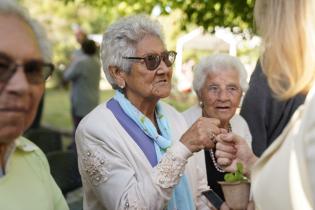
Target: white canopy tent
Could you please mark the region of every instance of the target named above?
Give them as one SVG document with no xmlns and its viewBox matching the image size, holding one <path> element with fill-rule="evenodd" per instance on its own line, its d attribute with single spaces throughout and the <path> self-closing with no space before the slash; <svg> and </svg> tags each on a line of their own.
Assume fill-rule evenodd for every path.
<svg viewBox="0 0 315 210">
<path fill-rule="evenodd" d="M 237 34 L 233 33 L 229 28 L 216 27 L 214 33 L 205 32 L 202 28 L 198 28 L 183 36 L 179 38 L 176 45 L 176 49 L 177 53 L 175 71 L 174 75 L 178 80 L 177 88 L 181 91 L 190 86 L 191 84 L 191 78 L 187 79 L 183 72 L 183 52 L 185 49 L 206 50 L 212 51 L 214 53 L 224 52 L 228 52 L 230 55 L 237 56 L 237 48 L 242 46 L 245 41 L 249 41 L 248 47 L 253 48 L 257 47 L 260 43 L 260 38 L 256 36 L 250 37 L 249 32 L 245 32 Z"/>
<path fill-rule="evenodd" d="M 179 38 L 176 45 L 176 51 L 177 53 L 175 71 L 175 76 L 178 80 L 177 88 L 181 91 L 184 91 L 185 89 L 189 89 L 191 85 L 192 79 L 191 73 L 188 72 L 189 76 L 185 75 L 186 73 L 182 69 L 184 68 L 183 63 L 183 53 L 184 49 L 208 50 L 216 52 L 229 52 L 234 55 L 236 54 L 235 45 L 231 41 L 229 44 L 228 40 L 221 37 L 223 35 L 219 35 L 207 33 L 201 28 L 198 28 Z"/>
</svg>

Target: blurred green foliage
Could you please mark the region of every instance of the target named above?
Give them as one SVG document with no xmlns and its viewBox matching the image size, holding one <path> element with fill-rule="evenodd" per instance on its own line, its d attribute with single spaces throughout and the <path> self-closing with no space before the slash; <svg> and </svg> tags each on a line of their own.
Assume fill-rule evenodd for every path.
<svg viewBox="0 0 315 210">
<path fill-rule="evenodd" d="M 37 19 L 45 25 L 48 36 L 53 43 L 54 51 L 54 60 L 57 64 L 62 63 L 66 64 L 72 50 L 78 46 L 73 35 L 72 29 L 74 25 L 79 25 L 89 33 L 102 33 L 110 23 L 119 18 L 128 15 L 142 13 L 152 14 L 162 19 L 163 25 L 167 32 L 171 31 L 170 38 L 174 41 L 183 30 L 190 30 L 199 26 L 212 31 L 215 26 L 236 27 L 243 29 L 251 29 L 253 24 L 253 12 L 254 0 L 176 0 L 172 1 L 166 0 L 127 0 L 123 1 L 119 0 L 19 0 L 30 12 Z"/>
<path fill-rule="evenodd" d="M 82 2 L 74 2 L 66 4 L 64 1 L 58 0 L 20 0 L 21 3 L 28 9 L 32 16 L 33 16 L 44 25 L 48 38 L 52 43 L 54 55 L 53 59 L 56 65 L 63 64 L 68 65 L 70 56 L 73 49 L 79 47 L 75 40 L 73 29 L 76 26 L 80 26 L 89 33 L 101 33 L 112 19 L 113 17 L 105 15 L 102 8 L 97 8 L 82 4 Z"/>
<path fill-rule="evenodd" d="M 52 79 L 47 83 L 48 90 L 46 94 L 43 123 L 54 127 L 71 129 L 69 90 L 61 88 L 61 80 L 63 71 L 69 64 L 72 51 L 79 47 L 74 37 L 73 28 L 78 25 L 84 29 L 88 34 L 102 34 L 112 22 L 123 16 L 141 13 L 151 14 L 155 18 L 159 20 L 165 30 L 166 45 L 172 50 L 176 50 L 176 42 L 178 38 L 190 31 L 200 26 L 211 32 L 215 26 L 237 27 L 241 29 L 251 29 L 253 24 L 252 15 L 254 0 L 143 0 L 39 0 L 18 0 L 28 9 L 32 16 L 41 22 L 45 27 L 48 37 L 52 44 L 53 50 L 53 61 L 57 68 Z M 182 111 L 196 102 L 196 97 L 191 93 L 189 94 L 178 92 L 173 88 L 172 94 L 165 101 L 173 105 L 180 111 Z M 183 61 L 191 58 L 197 61 L 202 56 L 212 54 L 208 51 L 194 50 L 185 49 L 183 56 Z M 252 54 L 244 49 L 238 51 L 238 55 L 241 56 L 249 54 L 255 60 L 257 57 L 257 53 Z M 102 92 L 102 99 L 110 97 L 112 90 Z M 174 81 L 176 84 L 176 77 Z"/>
<path fill-rule="evenodd" d="M 38 20 L 44 25 L 49 39 L 52 43 L 53 51 L 53 60 L 58 70 L 54 73 L 59 76 L 54 77 L 55 83 L 50 83 L 60 88 L 60 79 L 62 75 L 62 71 L 69 65 L 71 53 L 75 49 L 79 47 L 74 37 L 73 28 L 80 25 L 88 34 L 101 34 L 105 31 L 107 26 L 120 17 L 133 14 L 144 13 L 151 14 L 157 18 L 162 24 L 165 30 L 166 43 L 169 49 L 175 50 L 178 38 L 186 33 L 200 26 L 211 31 L 216 26 L 220 26 L 237 27 L 241 29 L 251 28 L 253 23 L 252 18 L 252 13 L 254 2 L 253 0 L 174 0 L 172 1 L 166 0 L 66 0 L 19 0 L 30 12 L 32 16 Z M 212 53 L 193 50 L 185 50 L 183 57 L 183 62 L 189 58 L 198 60 L 201 56 Z"/>
<path fill-rule="evenodd" d="M 252 18 L 253 16 L 253 12 L 254 0 L 171 0 L 173 1 L 165 0 L 127 0 L 123 1 L 119 0 L 63 0 L 67 3 L 74 2 L 81 2 L 94 7 L 107 9 L 110 8 L 116 8 L 115 11 L 117 15 L 124 16 L 130 14 L 132 14 L 144 12 L 149 14 L 154 10 L 162 14 L 169 14 L 175 10 L 180 10 L 182 13 L 180 24 L 182 29 L 187 29 L 187 24 L 193 23 L 207 29 L 211 30 L 217 25 L 230 27 L 251 28 L 253 24 Z"/>
</svg>

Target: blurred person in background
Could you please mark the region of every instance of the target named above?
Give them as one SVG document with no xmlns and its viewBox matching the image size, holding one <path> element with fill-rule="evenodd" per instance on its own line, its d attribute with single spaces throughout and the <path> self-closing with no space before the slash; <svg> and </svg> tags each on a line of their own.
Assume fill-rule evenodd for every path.
<svg viewBox="0 0 315 210">
<path fill-rule="evenodd" d="M 145 15 L 127 17 L 111 25 L 104 34 L 101 49 L 101 57 L 104 73 L 115 91 L 114 97 L 99 105 L 80 122 L 76 134 L 79 167 L 82 178 L 84 195 L 84 210 L 118 209 L 166 209 L 171 210 L 178 209 L 182 210 L 209 209 L 208 203 L 201 199 L 201 191 L 208 189 L 205 174 L 196 173 L 192 154 L 205 148 L 209 149 L 214 146 L 209 135 L 209 124 L 214 129 L 218 124 L 218 120 L 201 118 L 189 128 L 181 114 L 177 112 L 174 108 L 160 100 L 169 96 L 171 90 L 172 66 L 176 57 L 176 52 L 168 50 L 165 45 L 160 24 L 152 20 Z M 188 174 L 192 172 L 197 174 L 188 179 Z"/>
<path fill-rule="evenodd" d="M 50 62 L 50 55 L 48 43 L 40 26 L 33 20 L 29 17 L 27 12 L 18 5 L 15 1 L 10 0 L 0 0 L 0 66 L 0 209 L 7 210 L 18 210 L 22 209 L 41 210 L 64 210 L 68 209 L 66 202 L 60 190 L 56 184 L 50 173 L 49 166 L 44 154 L 39 148 L 29 141 L 21 136 L 26 129 L 30 126 L 35 116 L 37 108 L 45 88 L 45 81 L 51 74 L 53 70 L 53 66 Z"/>
<path fill-rule="evenodd" d="M 251 135 L 246 121 L 238 114 L 236 112 L 241 100 L 243 93 L 248 89 L 247 77 L 247 73 L 241 62 L 235 57 L 225 54 L 218 54 L 202 58 L 200 62 L 194 67 L 193 88 L 198 98 L 199 104 L 194 106 L 183 112 L 185 118 L 188 125 L 191 125 L 202 116 L 219 120 L 220 122 L 219 128 L 221 128 L 227 131 L 236 133 L 246 139 L 247 144 L 251 146 Z M 225 173 L 217 164 L 217 161 L 214 155 L 215 153 L 215 149 L 208 150 L 203 150 L 197 153 L 196 155 L 199 159 L 197 167 L 207 175 L 208 184 L 213 191 L 216 192 L 224 201 L 224 196 L 218 181 L 223 181 Z M 208 126 L 214 136 L 220 134 L 212 131 L 211 125 Z"/>
<path fill-rule="evenodd" d="M 84 55 L 84 52 L 82 50 L 82 45 L 84 41 L 88 39 L 87 33 L 79 26 L 77 26 L 76 28 L 75 26 L 74 32 L 75 38 L 80 47 L 79 49 L 75 49 L 72 53 L 71 58 L 71 62 L 74 62 L 79 58 Z"/>
<path fill-rule="evenodd" d="M 314 38 L 315 32 L 315 0 L 288 0 L 284 1 L 274 0 L 256 0 L 254 13 L 258 31 L 262 38 L 262 45 L 261 66 L 273 94 L 280 100 L 286 100 L 299 94 L 307 94 L 304 105 L 302 105 L 296 110 L 291 119 L 281 134 L 258 159 L 251 151 L 242 138 L 232 133 L 218 136 L 216 145 L 218 162 L 226 170 L 235 170 L 236 162 L 242 162 L 247 173 L 251 178 L 253 198 L 256 208 L 260 210 L 281 209 L 315 209 L 315 203 L 315 110 L 315 89 L 314 85 L 315 77 L 315 42 Z"/>
<path fill-rule="evenodd" d="M 73 140 L 68 149 L 76 150 L 74 135 L 77 127 L 79 123 L 83 118 L 85 116 L 98 105 L 100 92 L 99 88 L 100 74 L 100 64 L 99 60 L 96 55 L 98 51 L 95 43 L 93 40 L 85 39 L 82 43 L 82 49 L 83 55 L 82 55 L 74 61 L 64 73 L 64 81 L 71 81 L 72 85 L 71 92 L 71 109 L 73 125 Z"/>
</svg>

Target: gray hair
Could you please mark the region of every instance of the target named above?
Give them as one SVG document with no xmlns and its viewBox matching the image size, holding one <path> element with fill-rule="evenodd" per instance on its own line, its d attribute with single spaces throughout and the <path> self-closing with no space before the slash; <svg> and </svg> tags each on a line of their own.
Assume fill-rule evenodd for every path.
<svg viewBox="0 0 315 210">
<path fill-rule="evenodd" d="M 14 0 L 0 0 L 0 14 L 14 15 L 15 16 L 19 18 L 27 24 L 31 29 L 35 35 L 37 43 L 38 43 L 42 56 L 45 61 L 51 61 L 51 49 L 50 44 L 48 41 L 44 30 L 38 22 L 30 17 L 28 12 Z"/>
<path fill-rule="evenodd" d="M 239 60 L 237 57 L 231 56 L 227 54 L 217 54 L 215 55 L 202 58 L 200 62 L 196 65 L 194 69 L 193 88 L 197 95 L 199 95 L 199 92 L 202 86 L 203 86 L 208 74 L 217 72 L 221 71 L 232 70 L 238 72 L 240 80 L 239 82 L 242 90 L 244 93 L 248 89 L 247 74 L 247 73 L 243 65 Z"/>
<path fill-rule="evenodd" d="M 111 25 L 103 35 L 103 38 L 101 46 L 101 55 L 102 67 L 108 81 L 112 86 L 114 90 L 119 88 L 115 81 L 111 76 L 109 72 L 109 67 L 114 66 L 127 73 L 131 71 L 131 64 L 130 60 L 123 59 L 123 56 L 135 56 L 136 46 L 146 35 L 150 35 L 158 37 L 164 44 L 164 39 L 161 25 L 156 21 L 151 20 L 148 16 L 144 15 L 138 15 L 126 17 L 122 19 Z"/>
</svg>

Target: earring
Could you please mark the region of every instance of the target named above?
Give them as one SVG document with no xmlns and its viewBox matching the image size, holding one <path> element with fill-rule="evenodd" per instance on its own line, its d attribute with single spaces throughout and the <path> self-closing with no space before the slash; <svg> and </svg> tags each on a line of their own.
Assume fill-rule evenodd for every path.
<svg viewBox="0 0 315 210">
<path fill-rule="evenodd" d="M 125 87 L 125 82 L 122 82 L 124 83 L 119 85 L 120 89 L 124 89 Z"/>
<path fill-rule="evenodd" d="M 201 101 L 199 101 L 199 106 L 202 107 L 203 107 L 203 102 Z"/>
</svg>

